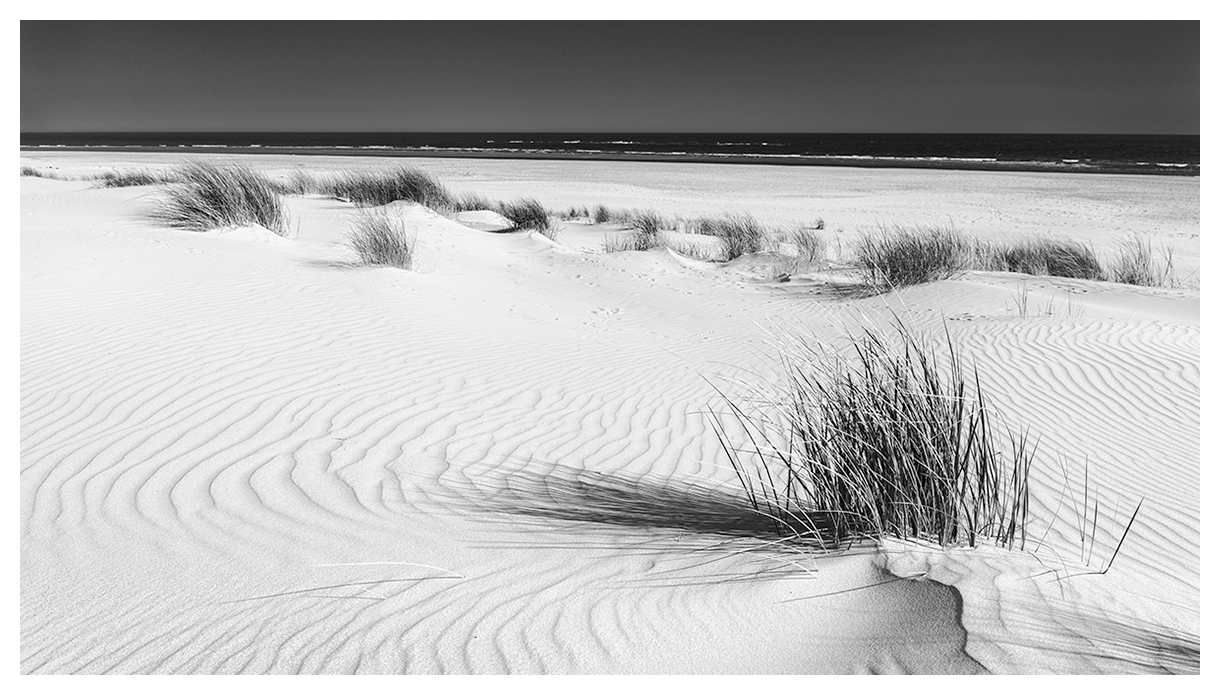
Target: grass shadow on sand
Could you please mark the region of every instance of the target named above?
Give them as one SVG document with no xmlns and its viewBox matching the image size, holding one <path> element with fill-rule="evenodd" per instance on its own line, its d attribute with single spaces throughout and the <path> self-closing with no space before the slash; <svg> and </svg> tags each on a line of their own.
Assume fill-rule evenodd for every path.
<svg viewBox="0 0 1220 695">
<path fill-rule="evenodd" d="M 354 259 L 324 258 L 306 258 L 298 262 L 307 267 L 313 268 L 333 270 L 359 270 L 380 267 L 389 267 L 387 266 L 371 266 Z"/>
<path fill-rule="evenodd" d="M 532 462 L 523 468 L 501 469 L 478 477 L 479 482 L 459 486 L 446 481 L 444 495 L 447 503 L 475 511 L 507 514 L 559 521 L 594 523 L 639 530 L 668 530 L 692 534 L 705 534 L 765 541 L 802 542 L 781 521 L 755 510 L 740 492 L 729 483 L 719 486 L 708 483 L 675 483 L 616 473 L 606 474 L 560 465 Z"/>
<path fill-rule="evenodd" d="M 667 552 L 678 551 L 672 567 L 648 575 L 648 585 L 664 586 L 740 582 L 779 577 L 794 572 L 793 563 L 773 562 L 755 572 L 742 573 L 740 567 L 720 573 L 701 572 L 695 581 L 685 571 L 708 563 L 684 552 L 705 551 L 723 560 L 742 551 L 762 551 L 766 554 L 794 550 L 791 537 L 769 517 L 750 508 L 749 502 L 729 485 L 665 481 L 617 473 L 606 474 L 536 461 L 493 468 L 459 482 L 446 479 L 439 492 L 432 490 L 429 496 L 449 509 L 538 520 L 540 531 L 580 534 L 573 547 L 589 549 L 588 524 L 603 525 L 628 532 L 627 538 L 646 539 L 637 547 L 631 540 L 612 548 L 620 552 L 656 553 L 659 542 Z M 1200 636 L 1131 616 L 1115 614 L 1048 597 L 1033 599 L 1010 596 L 1004 600 L 1010 605 L 1027 604 L 1020 610 L 1003 614 L 1003 632 L 990 636 L 1002 649 L 1013 647 L 1054 658 L 1057 653 L 1075 664 L 1082 659 L 1104 672 L 1198 674 L 1200 667 Z M 957 588 L 931 581 L 915 583 L 951 593 L 960 624 L 961 599 Z M 1021 615 L 1036 613 L 1049 617 L 1020 628 Z M 849 592 L 871 589 L 874 585 L 849 588 Z M 873 553 L 876 549 L 862 544 L 859 551 Z M 538 548 L 537 539 L 525 543 L 525 547 Z M 571 522 L 577 526 L 567 527 L 552 522 Z M 748 541 L 748 546 L 730 545 L 738 541 Z M 806 545 L 800 552 L 819 551 Z M 818 595 L 794 600 L 825 598 Z"/>
<path fill-rule="evenodd" d="M 888 293 L 866 282 L 841 279 L 833 280 L 809 280 L 789 281 L 776 285 L 789 294 L 806 298 L 848 301 L 880 296 Z"/>
</svg>

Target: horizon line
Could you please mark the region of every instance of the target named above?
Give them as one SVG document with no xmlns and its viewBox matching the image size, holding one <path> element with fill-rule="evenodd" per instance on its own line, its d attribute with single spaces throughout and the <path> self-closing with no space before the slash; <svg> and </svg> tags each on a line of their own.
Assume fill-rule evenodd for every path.
<svg viewBox="0 0 1220 695">
<path fill-rule="evenodd" d="M 497 134 L 593 135 L 604 134 L 673 135 L 716 135 L 720 134 L 777 135 L 1111 135 L 1200 137 L 1201 133 L 1181 132 L 1115 132 L 1079 131 L 851 131 L 709 130 L 673 131 L 669 130 L 426 130 L 175 130 L 159 130 L 22 130 L 19 135 L 92 135 L 131 134 L 418 134 L 422 135 Z"/>
</svg>

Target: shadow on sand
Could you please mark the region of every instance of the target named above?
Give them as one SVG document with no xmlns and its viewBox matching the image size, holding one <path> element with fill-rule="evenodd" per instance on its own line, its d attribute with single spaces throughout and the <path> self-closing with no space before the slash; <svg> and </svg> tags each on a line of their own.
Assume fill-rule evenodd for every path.
<svg viewBox="0 0 1220 695">
<path fill-rule="evenodd" d="M 577 522 L 579 526 L 567 529 L 550 523 L 543 524 L 548 531 L 588 532 L 587 524 L 600 524 L 639 532 L 639 537 L 657 539 L 657 530 L 691 535 L 685 543 L 669 536 L 661 540 L 670 551 L 702 550 L 727 555 L 736 551 L 712 538 L 752 541 L 745 549 L 841 554 L 853 549 L 821 546 L 814 534 L 797 534 L 794 526 L 823 523 L 818 519 L 781 521 L 754 510 L 745 497 L 730 484 L 678 483 L 616 473 L 603 473 L 533 461 L 521 465 L 496 467 L 460 482 L 444 480 L 437 501 L 452 509 L 532 518 L 544 522 Z M 998 640 L 1050 656 L 1057 652 L 1074 661 L 1082 657 L 1106 672 L 1157 673 L 1199 673 L 1200 663 L 1200 636 L 1129 616 L 1101 612 L 1066 601 L 1042 599 L 1027 606 L 1025 611 L 1050 612 L 1050 625 L 1040 620 L 1024 629 L 1006 629 Z M 875 547 L 861 543 L 859 552 L 877 552 Z M 773 576 L 769 570 L 748 578 Z M 581 538 L 580 547 L 588 547 L 588 538 Z M 1006 615 L 1004 622 L 1008 628 L 1013 617 Z M 1041 635 L 1035 641 L 1027 641 L 1030 635 Z"/>
<path fill-rule="evenodd" d="M 693 534 L 708 534 L 770 542 L 782 541 L 805 549 L 838 550 L 824 545 L 818 539 L 819 531 L 829 537 L 829 520 L 817 515 L 808 516 L 792 514 L 777 518 L 754 509 L 744 495 L 730 485 L 652 480 L 647 477 L 598 472 L 532 461 L 523 467 L 510 470 L 498 468 L 464 484 L 445 481 L 442 495 L 446 504 L 480 512 L 507 514 L 562 521 L 594 523 L 639 530 L 667 530 Z"/>
</svg>

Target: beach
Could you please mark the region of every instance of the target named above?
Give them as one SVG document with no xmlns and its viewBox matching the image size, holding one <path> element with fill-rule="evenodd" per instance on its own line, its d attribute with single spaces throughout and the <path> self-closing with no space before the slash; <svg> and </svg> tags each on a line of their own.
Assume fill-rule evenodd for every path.
<svg viewBox="0 0 1220 695">
<path fill-rule="evenodd" d="M 23 151 L 21 187 L 21 672 L 26 673 L 274 673 L 479 674 L 1198 673 L 1200 632 L 1199 185 L 1198 177 L 609 161 Z M 782 386 L 785 342 L 796 334 L 830 350 L 850 348 L 851 335 L 898 321 L 962 352 L 1006 425 L 1036 440 L 1025 547 L 955 546 L 894 539 L 826 552 L 729 527 L 749 506 L 723 437 L 745 444 L 728 402 L 753 415 L 754 394 Z M 796 266 L 779 249 L 708 262 L 666 248 L 608 253 L 603 245 L 626 234 L 621 224 L 554 218 L 555 230 L 497 233 L 406 201 L 383 206 L 416 240 L 412 269 L 355 266 L 344 241 L 361 209 L 332 195 L 286 194 L 287 234 L 251 225 L 194 232 L 169 228 L 151 214 L 163 194 L 157 185 L 100 189 L 90 177 L 109 171 L 168 171 L 188 160 L 243 164 L 279 182 L 296 175 L 418 167 L 454 191 L 498 200 L 535 199 L 551 211 L 607 206 L 691 218 L 742 212 L 773 228 L 817 231 L 826 257 Z M 1161 287 L 980 269 L 885 292 L 843 292 L 859 235 L 896 226 L 947 228 L 996 243 L 1053 234 L 1086 244 L 1108 259 L 1133 236 L 1172 253 L 1175 283 Z"/>
</svg>

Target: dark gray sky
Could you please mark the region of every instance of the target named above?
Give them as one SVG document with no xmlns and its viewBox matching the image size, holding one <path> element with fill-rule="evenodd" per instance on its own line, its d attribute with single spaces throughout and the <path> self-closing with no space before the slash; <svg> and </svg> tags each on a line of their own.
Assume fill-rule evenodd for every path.
<svg viewBox="0 0 1220 695">
<path fill-rule="evenodd" d="M 1199 22 L 817 22 L 583 23 L 341 22 L 95 23 L 22 21 L 21 26 L 21 129 L 27 131 L 264 131 L 873 132 L 1198 133 L 1200 120 Z"/>
</svg>

